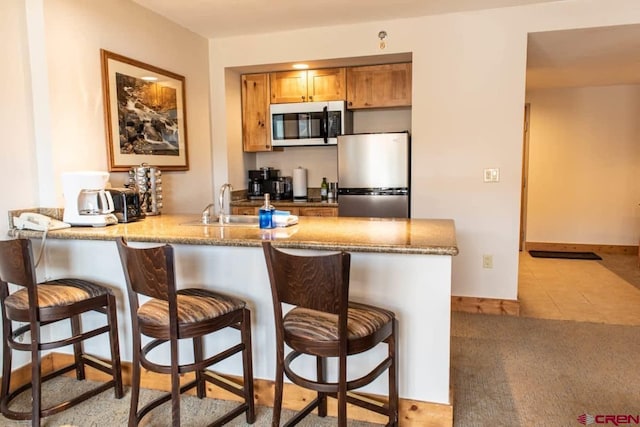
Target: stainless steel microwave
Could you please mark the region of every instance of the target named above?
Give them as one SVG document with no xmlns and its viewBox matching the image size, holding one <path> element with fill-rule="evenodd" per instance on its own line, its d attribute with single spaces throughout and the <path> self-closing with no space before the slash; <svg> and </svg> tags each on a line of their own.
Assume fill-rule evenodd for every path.
<svg viewBox="0 0 640 427">
<path fill-rule="evenodd" d="M 315 102 L 271 104 L 270 107 L 272 146 L 276 147 L 299 146 L 321 146 L 337 144 L 337 136 L 347 133 L 351 133 L 352 127 L 352 113 L 346 109 L 345 101 L 329 101 L 325 102 Z"/>
</svg>

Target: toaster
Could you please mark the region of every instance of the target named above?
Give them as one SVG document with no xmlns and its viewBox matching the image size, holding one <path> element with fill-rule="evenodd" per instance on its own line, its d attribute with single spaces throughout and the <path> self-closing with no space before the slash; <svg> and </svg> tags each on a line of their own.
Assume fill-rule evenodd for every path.
<svg viewBox="0 0 640 427">
<path fill-rule="evenodd" d="M 107 189 L 111 194 L 113 201 L 114 209 L 114 213 L 119 223 L 126 223 L 138 220 L 144 218 L 144 215 L 141 210 L 140 197 L 138 192 L 130 188 L 111 188 Z"/>
</svg>

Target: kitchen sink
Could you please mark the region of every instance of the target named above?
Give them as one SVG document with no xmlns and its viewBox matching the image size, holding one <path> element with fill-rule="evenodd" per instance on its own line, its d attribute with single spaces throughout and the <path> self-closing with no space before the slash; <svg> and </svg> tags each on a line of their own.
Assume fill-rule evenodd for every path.
<svg viewBox="0 0 640 427">
<path fill-rule="evenodd" d="M 187 225 L 192 226 L 196 225 L 205 226 L 214 226 L 231 227 L 235 226 L 246 227 L 257 227 L 259 223 L 259 219 L 258 216 L 252 215 L 222 215 L 222 222 L 219 216 L 214 216 L 209 219 L 209 222 L 205 222 L 201 220 L 191 221 L 180 225 Z"/>
</svg>

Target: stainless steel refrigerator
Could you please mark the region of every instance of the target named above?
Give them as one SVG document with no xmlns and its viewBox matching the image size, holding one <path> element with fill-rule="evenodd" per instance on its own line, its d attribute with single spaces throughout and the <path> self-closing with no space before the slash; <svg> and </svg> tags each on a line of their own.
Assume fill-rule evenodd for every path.
<svg viewBox="0 0 640 427">
<path fill-rule="evenodd" d="M 338 216 L 363 217 L 410 218 L 410 137 L 408 131 L 399 133 L 376 133 L 341 135 L 337 138 L 338 156 Z"/>
</svg>

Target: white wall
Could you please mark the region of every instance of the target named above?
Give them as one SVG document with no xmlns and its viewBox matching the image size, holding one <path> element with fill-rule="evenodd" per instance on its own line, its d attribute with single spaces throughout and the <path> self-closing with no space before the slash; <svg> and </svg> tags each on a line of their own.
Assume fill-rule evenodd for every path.
<svg viewBox="0 0 640 427">
<path fill-rule="evenodd" d="M 108 169 L 101 90 L 100 47 L 185 75 L 190 171 L 163 173 L 166 212 L 197 212 L 213 197 L 208 88 L 208 41 L 126 0 L 111 0 L 107 2 L 89 2 L 80 0 L 4 0 L 0 3 L 0 24 L 3 40 L 0 44 L 0 56 L 4 58 L 0 81 L 0 128 L 4 130 L 0 143 L 0 183 L 2 190 L 0 200 L 0 239 L 5 239 L 8 230 L 7 211 L 38 206 L 63 206 L 59 174 L 66 170 Z M 126 173 L 112 174 L 114 185 L 124 183 Z M 14 366 L 20 366 L 29 360 L 28 355 L 21 355 L 14 359 Z"/>
<path fill-rule="evenodd" d="M 529 160 L 529 181 L 526 240 L 532 242 L 580 243 L 586 244 L 636 245 L 640 236 L 640 183 L 637 172 L 640 162 L 640 86 L 636 85 L 608 86 L 539 90 L 528 92 L 527 100 L 531 105 Z"/>
<path fill-rule="evenodd" d="M 453 218 L 456 223 L 460 253 L 453 261 L 453 294 L 515 300 L 517 293 L 518 247 L 522 134 L 527 32 L 634 23 L 640 22 L 640 11 L 635 0 L 581 0 L 472 12 L 219 39 L 207 41 L 126 0 L 91 2 L 79 0 L 10 0 L 1 3 L 6 30 L 16 37 L 17 45 L 3 46 L 12 59 L 2 69 L 13 78 L 2 99 L 3 120 L 10 116 L 11 139 L 3 138 L 3 208 L 12 209 L 41 202 L 40 188 L 59 182 L 59 172 L 71 168 L 107 168 L 98 49 L 105 48 L 186 76 L 190 171 L 166 173 L 167 212 L 198 211 L 220 183 L 230 180 L 230 171 L 241 170 L 254 162 L 253 155 L 228 154 L 241 152 L 240 122 L 229 106 L 240 105 L 236 80 L 229 78 L 229 68 L 314 59 L 349 58 L 379 54 L 377 34 L 382 28 L 389 34 L 386 53 L 413 53 L 413 85 L 411 123 L 413 146 L 413 217 Z M 32 124 L 29 73 L 23 8 L 25 3 L 45 5 L 41 42 L 46 50 L 47 80 L 48 92 L 34 94 L 36 100 L 48 99 L 50 130 Z M 38 152 L 52 151 L 50 175 L 39 177 L 35 168 Z M 500 167 L 501 183 L 483 184 L 482 168 Z M 494 269 L 481 269 L 482 254 L 494 254 Z M 234 186 L 244 185 L 244 176 L 232 177 Z M 40 137 L 31 145 L 36 130 Z"/>
<path fill-rule="evenodd" d="M 4 41 L 0 45 L 0 57 L 13 60 L 4 60 L 0 75 L 0 129 L 4 130 L 0 143 L 1 152 L 0 161 L 0 182 L 2 186 L 0 201 L 0 240 L 6 239 L 8 224 L 6 217 L 8 210 L 35 206 L 37 202 L 38 185 L 35 158 L 35 145 L 32 125 L 31 98 L 28 50 L 26 42 L 27 27 L 23 0 L 5 0 L 0 3 L 0 26 L 3 30 Z M 14 366 L 20 366 L 28 362 L 29 354 L 16 355 Z"/>
<path fill-rule="evenodd" d="M 228 68 L 314 59 L 347 58 L 379 54 L 376 36 L 381 28 L 389 34 L 387 53 L 411 52 L 413 60 L 413 99 L 411 123 L 413 147 L 413 217 L 453 218 L 456 223 L 460 253 L 453 263 L 453 295 L 517 299 L 517 286 L 523 112 L 525 88 L 527 33 L 531 32 L 640 22 L 640 11 L 635 0 L 617 0 L 606 2 L 594 0 L 575 0 L 501 9 L 321 28 L 211 40 L 212 119 L 214 123 L 225 118 L 223 69 Z M 225 134 L 213 126 L 213 153 L 226 152 Z M 499 168 L 501 181 L 496 184 L 483 184 L 482 173 L 484 168 Z M 482 254 L 493 254 L 494 269 L 482 269 Z"/>
<path fill-rule="evenodd" d="M 108 166 L 106 150 L 100 60 L 100 48 L 105 49 L 185 76 L 187 140 L 190 171 L 186 172 L 163 172 L 164 212 L 193 212 L 205 206 L 213 196 L 208 91 L 208 75 L 207 40 L 127 0 L 114 0 L 107 2 L 89 2 L 81 0 L 48 0 L 44 3 L 46 48 L 50 99 L 51 131 L 54 169 L 50 180 L 58 184 L 60 205 L 62 201 L 59 179 L 61 173 L 70 170 L 106 170 Z M 113 186 L 122 186 L 127 180 L 127 173 L 111 173 L 111 179 Z"/>
</svg>

